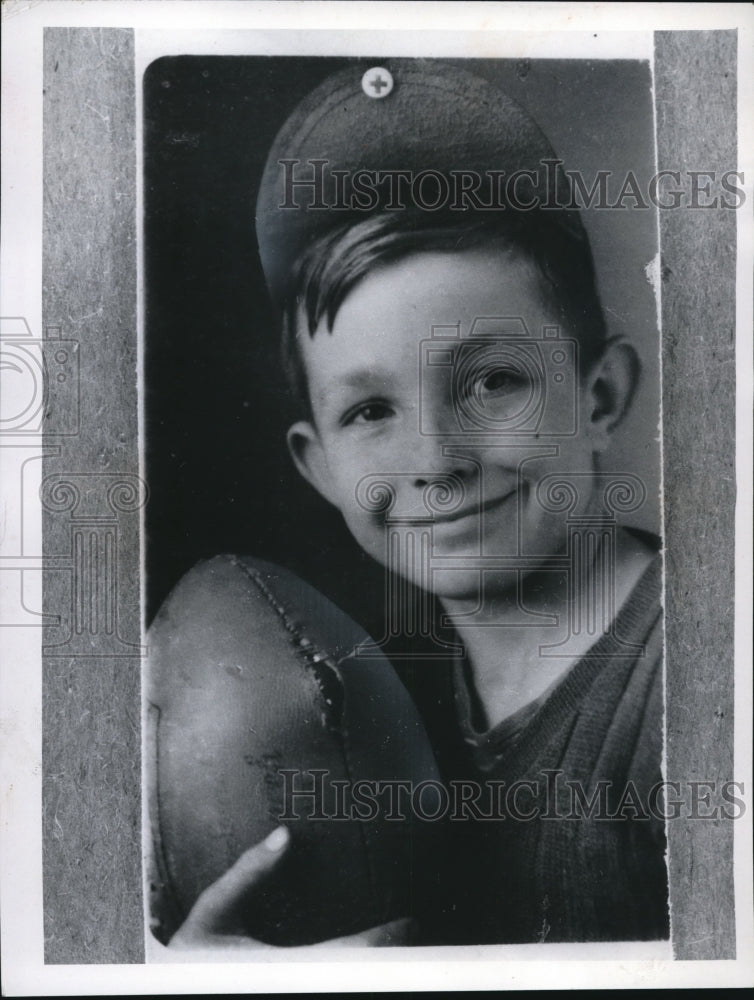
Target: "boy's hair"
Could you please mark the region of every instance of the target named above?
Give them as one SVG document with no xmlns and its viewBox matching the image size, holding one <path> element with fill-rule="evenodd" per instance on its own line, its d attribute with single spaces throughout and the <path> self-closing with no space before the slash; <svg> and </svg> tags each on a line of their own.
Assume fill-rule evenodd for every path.
<svg viewBox="0 0 754 1000">
<path fill-rule="evenodd" d="M 537 268 L 544 301 L 553 308 L 564 331 L 578 341 L 579 371 L 585 374 L 602 352 L 606 338 L 606 323 L 597 290 L 591 249 L 580 218 L 573 211 L 536 209 L 528 212 L 493 213 L 493 217 L 467 214 L 462 219 L 446 217 L 429 226 L 427 219 L 407 218 L 407 213 L 380 213 L 358 223 L 344 223 L 313 242 L 295 264 L 293 290 L 282 309 L 282 349 L 284 373 L 295 404 L 311 417 L 307 380 L 299 344 L 302 317 L 311 337 L 324 319 L 330 332 L 337 314 L 347 295 L 371 270 L 415 253 L 436 251 L 459 252 L 490 245 L 520 253 Z"/>
</svg>

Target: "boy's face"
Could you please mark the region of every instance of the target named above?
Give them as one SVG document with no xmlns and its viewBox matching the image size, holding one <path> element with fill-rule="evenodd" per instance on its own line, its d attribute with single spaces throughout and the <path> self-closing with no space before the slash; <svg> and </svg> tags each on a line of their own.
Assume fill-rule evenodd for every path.
<svg viewBox="0 0 754 1000">
<path fill-rule="evenodd" d="M 565 513 L 546 509 L 537 486 L 549 475 L 577 476 L 580 514 L 594 503 L 593 473 L 596 456 L 606 445 L 619 402 L 600 361 L 585 378 L 578 378 L 569 331 L 560 331 L 564 351 L 542 336 L 559 323 L 553 307 L 547 305 L 535 267 L 513 251 L 486 247 L 457 253 L 421 252 L 375 269 L 345 298 L 329 334 L 324 322 L 312 338 L 303 333 L 300 344 L 309 384 L 313 421 L 297 423 L 289 433 L 290 448 L 301 472 L 342 513 L 353 536 L 369 554 L 441 596 L 475 599 L 479 591 L 478 556 L 525 556 L 525 571 L 541 567 L 565 546 Z M 419 561 L 399 568 L 386 550 L 387 527 L 404 534 L 431 525 L 433 578 L 430 583 Z M 487 586 L 513 587 L 517 577 L 510 567 L 501 566 L 487 574 Z M 368 502 L 379 494 L 379 482 L 387 483 L 395 499 L 387 513 Z M 426 344 L 430 337 L 460 323 L 460 339 Z M 454 496 L 443 509 L 442 484 L 448 484 Z M 510 337 L 517 317 L 529 332 Z"/>
</svg>

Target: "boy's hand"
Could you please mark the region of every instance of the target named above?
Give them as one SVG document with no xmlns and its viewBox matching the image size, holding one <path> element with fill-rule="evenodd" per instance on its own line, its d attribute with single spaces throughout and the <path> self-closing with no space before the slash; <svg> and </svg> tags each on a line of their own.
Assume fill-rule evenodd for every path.
<svg viewBox="0 0 754 1000">
<path fill-rule="evenodd" d="M 247 850 L 229 870 L 200 895 L 185 921 L 169 942 L 169 949 L 198 951 L 239 950 L 253 951 L 274 949 L 278 946 L 266 944 L 243 934 L 240 929 L 242 912 L 246 910 L 251 896 L 263 880 L 272 872 L 287 850 L 291 838 L 285 827 L 278 827 L 261 843 Z M 376 947 L 405 944 L 409 943 L 410 919 L 404 918 L 352 935 L 302 947 L 306 950 L 342 946 L 359 946 Z"/>
</svg>

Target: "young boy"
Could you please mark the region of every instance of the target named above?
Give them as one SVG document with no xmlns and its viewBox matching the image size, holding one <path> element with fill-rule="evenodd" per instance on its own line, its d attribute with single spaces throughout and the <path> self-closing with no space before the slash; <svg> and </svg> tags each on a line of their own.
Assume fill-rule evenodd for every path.
<svg viewBox="0 0 754 1000">
<path fill-rule="evenodd" d="M 384 645 L 419 708 L 444 780 L 481 790 L 465 804 L 474 821 L 447 824 L 450 859 L 423 911 L 422 942 L 467 943 L 650 939 L 668 936 L 664 823 L 659 803 L 662 745 L 662 636 L 658 542 L 644 533 L 619 527 L 616 515 L 639 506 L 642 488 L 635 475 L 607 476 L 599 463 L 632 400 L 639 364 L 630 344 L 607 336 L 587 239 L 558 160 L 539 128 L 515 103 L 481 79 L 450 65 L 397 60 L 386 67 L 359 66 L 329 79 L 291 114 L 269 156 L 258 199 L 257 227 L 263 268 L 282 323 L 286 370 L 301 407 L 287 439 L 297 469 L 342 515 L 355 540 L 389 572 L 436 600 L 435 615 L 411 629 L 389 617 Z M 206 948 L 257 945 L 229 934 L 227 915 L 274 866 L 288 842 L 283 829 L 252 850 L 200 899 L 171 944 Z M 363 936 L 366 944 L 398 940 L 391 928 Z"/>
</svg>

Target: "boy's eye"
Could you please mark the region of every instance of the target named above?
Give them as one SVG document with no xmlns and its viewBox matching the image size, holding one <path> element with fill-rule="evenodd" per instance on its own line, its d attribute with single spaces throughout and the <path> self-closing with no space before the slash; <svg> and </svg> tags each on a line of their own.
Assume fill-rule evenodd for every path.
<svg viewBox="0 0 754 1000">
<path fill-rule="evenodd" d="M 343 419 L 343 425 L 367 423 L 375 423 L 386 419 L 392 415 L 393 411 L 391 407 L 386 403 L 379 401 L 370 401 L 356 407 L 347 413 Z"/>
<path fill-rule="evenodd" d="M 478 389 L 484 393 L 499 394 L 521 388 L 525 381 L 525 376 L 520 370 L 512 367 L 494 369 L 486 373 L 478 381 Z"/>
</svg>

